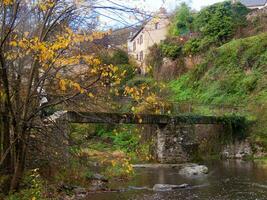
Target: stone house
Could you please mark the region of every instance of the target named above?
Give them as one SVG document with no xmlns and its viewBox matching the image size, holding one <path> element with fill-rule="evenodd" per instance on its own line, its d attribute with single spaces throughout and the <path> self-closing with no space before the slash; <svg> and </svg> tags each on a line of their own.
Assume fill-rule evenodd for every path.
<svg viewBox="0 0 267 200">
<path fill-rule="evenodd" d="M 149 52 L 149 48 L 155 44 L 159 43 L 166 38 L 168 31 L 168 27 L 170 23 L 169 18 L 165 9 L 161 8 L 159 12 L 142 26 L 136 33 L 132 34 L 130 38 L 128 40 L 128 54 L 134 58 L 140 66 L 141 74 L 145 74 L 147 70 L 145 64 L 145 59 Z"/>
<path fill-rule="evenodd" d="M 235 3 L 239 2 L 246 6 L 247 8 L 252 9 L 261 9 L 267 7 L 267 0 L 232 0 L 233 3 Z"/>
</svg>

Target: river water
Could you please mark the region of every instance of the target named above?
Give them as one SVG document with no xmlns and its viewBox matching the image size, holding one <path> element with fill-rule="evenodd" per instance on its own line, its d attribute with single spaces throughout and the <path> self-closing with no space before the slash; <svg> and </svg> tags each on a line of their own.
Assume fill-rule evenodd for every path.
<svg viewBox="0 0 267 200">
<path fill-rule="evenodd" d="M 251 162 L 239 161 L 225 161 L 206 164 L 210 170 L 209 174 L 203 177 L 193 178 L 187 178 L 179 175 L 177 169 L 136 169 L 136 175 L 134 179 L 126 183 L 122 182 L 113 183 L 111 186 L 115 189 L 125 189 L 125 192 L 113 193 L 90 194 L 87 198 L 89 200 L 267 200 L 267 164 L 263 164 Z M 128 188 L 137 187 L 145 187 L 152 188 L 154 184 L 173 184 L 178 185 L 184 183 L 188 184 L 192 187 L 186 189 L 182 189 L 166 192 L 156 192 L 149 190 L 134 190 Z"/>
</svg>

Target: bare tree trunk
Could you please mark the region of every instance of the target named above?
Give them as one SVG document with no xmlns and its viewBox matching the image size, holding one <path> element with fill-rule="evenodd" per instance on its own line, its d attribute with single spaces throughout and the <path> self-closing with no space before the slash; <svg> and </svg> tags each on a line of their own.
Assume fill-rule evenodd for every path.
<svg viewBox="0 0 267 200">
<path fill-rule="evenodd" d="M 10 191 L 16 191 L 19 189 L 19 185 L 20 181 L 22 178 L 24 171 L 25 167 L 26 153 L 27 146 L 24 141 L 20 139 L 18 142 L 17 147 L 17 152 L 16 150 L 17 156 L 15 165 L 15 169 L 14 174 L 11 181 L 10 187 Z M 25 133 L 21 133 L 21 135 L 24 139 L 23 135 L 25 135 Z"/>
<path fill-rule="evenodd" d="M 1 100 L 0 102 L 0 160 L 2 159 L 3 153 L 3 108 Z M 1 90 L 1 85 L 2 85 L 0 80 L 0 88 Z"/>
<path fill-rule="evenodd" d="M 3 152 L 7 152 L 7 153 L 4 159 L 3 163 L 1 167 L 1 170 L 6 174 L 11 174 L 12 172 L 11 158 L 10 143 L 10 125 L 9 121 L 6 110 L 3 114 L 2 119 L 3 127 L 2 125 L 3 141 Z"/>
<path fill-rule="evenodd" d="M 4 101 L 3 104 L 2 124 L 3 144 L 3 153 L 7 152 L 6 156 L 1 167 L 1 170 L 6 173 L 12 173 L 11 159 L 10 142 L 10 118 L 9 116 L 10 112 L 9 105 L 10 107 L 9 100 L 10 100 L 8 80 L 7 75 L 7 71 L 3 57 L 2 52 L 1 50 L 0 53 L 1 75 L 0 73 L 3 85 L 3 89 L 5 96 L 3 100 Z"/>
</svg>

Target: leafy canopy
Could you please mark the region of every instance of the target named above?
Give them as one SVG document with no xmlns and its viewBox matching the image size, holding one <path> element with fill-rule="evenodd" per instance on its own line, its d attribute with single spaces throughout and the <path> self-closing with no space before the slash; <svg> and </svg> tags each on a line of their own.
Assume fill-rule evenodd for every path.
<svg viewBox="0 0 267 200">
<path fill-rule="evenodd" d="M 200 32 L 203 38 L 212 42 L 221 43 L 225 42 L 232 37 L 235 31 L 240 25 L 244 25 L 246 21 L 246 16 L 248 12 L 248 9 L 240 3 L 236 4 L 232 4 L 231 2 L 225 1 L 227 2 L 218 3 L 208 7 L 200 11 L 197 15 L 194 22 L 195 27 L 198 32 Z"/>
<path fill-rule="evenodd" d="M 169 30 L 169 34 L 175 36 L 188 34 L 191 30 L 192 28 L 193 16 L 192 11 L 191 11 L 189 6 L 185 3 L 182 3 L 177 9 L 174 16 L 172 18 L 172 22 Z"/>
</svg>

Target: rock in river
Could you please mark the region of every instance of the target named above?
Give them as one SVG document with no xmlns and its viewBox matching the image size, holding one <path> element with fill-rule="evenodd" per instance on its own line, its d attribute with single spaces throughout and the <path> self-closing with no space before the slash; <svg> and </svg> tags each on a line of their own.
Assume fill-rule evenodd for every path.
<svg viewBox="0 0 267 200">
<path fill-rule="evenodd" d="M 161 184 L 155 184 L 153 188 L 153 191 L 170 191 L 176 189 L 186 188 L 190 185 L 187 184 L 177 185 Z"/>
<path fill-rule="evenodd" d="M 194 176 L 198 176 L 208 174 L 208 167 L 207 167 L 203 165 L 195 165 L 193 166 L 189 166 L 182 168 L 179 172 L 180 175 L 189 176 L 189 177 Z"/>
<path fill-rule="evenodd" d="M 100 180 L 104 182 L 108 182 L 108 179 L 104 176 L 100 174 L 97 173 L 93 175 L 92 176 L 90 179 L 95 180 Z"/>
</svg>

